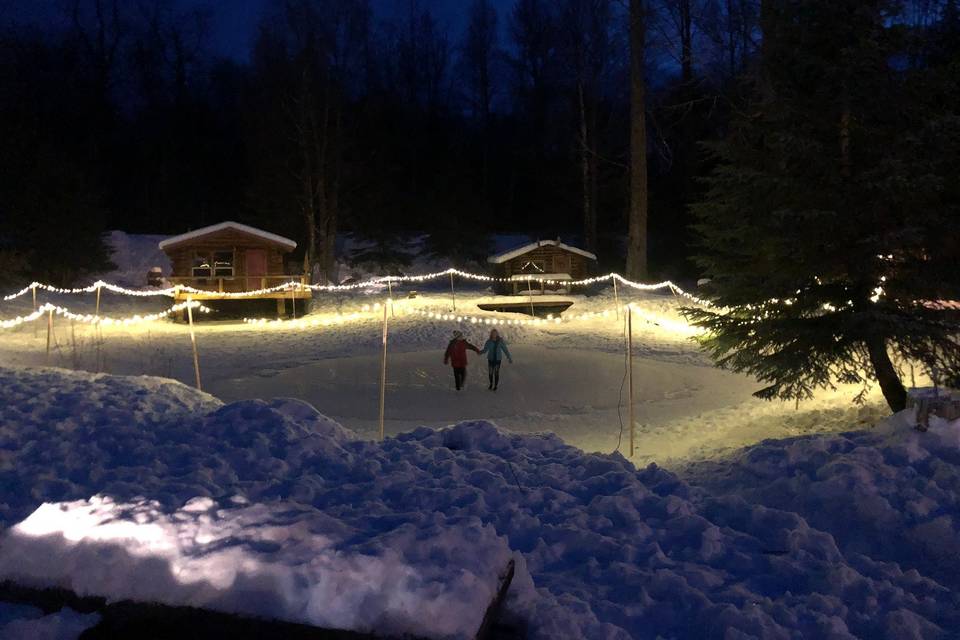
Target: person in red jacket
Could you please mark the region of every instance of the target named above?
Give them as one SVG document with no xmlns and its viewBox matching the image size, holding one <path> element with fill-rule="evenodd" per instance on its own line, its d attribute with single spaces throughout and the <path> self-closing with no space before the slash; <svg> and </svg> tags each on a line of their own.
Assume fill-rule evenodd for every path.
<svg viewBox="0 0 960 640">
<path fill-rule="evenodd" d="M 458 391 L 462 389 L 465 383 L 467 362 L 467 349 L 470 349 L 479 354 L 480 350 L 465 339 L 461 331 L 454 331 L 453 338 L 448 345 L 444 357 L 444 364 L 451 364 L 453 368 L 455 386 Z"/>
</svg>

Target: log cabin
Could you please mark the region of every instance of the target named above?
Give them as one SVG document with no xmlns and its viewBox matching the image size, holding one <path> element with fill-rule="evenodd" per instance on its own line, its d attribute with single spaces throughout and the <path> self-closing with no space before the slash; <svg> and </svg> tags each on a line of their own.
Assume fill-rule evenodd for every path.
<svg viewBox="0 0 960 640">
<path fill-rule="evenodd" d="M 558 240 L 539 240 L 488 258 L 488 262 L 494 266 L 494 276 L 507 279 L 511 282 L 497 284 L 496 288 L 499 293 L 526 294 L 530 286 L 529 276 L 534 276 L 559 282 L 588 278 L 592 272 L 597 259 L 595 254 L 564 243 Z M 540 282 L 533 285 L 543 294 L 548 286 Z M 569 289 L 559 284 L 553 286 L 562 289 Z"/>
<path fill-rule="evenodd" d="M 283 313 L 286 299 L 310 299 L 310 290 L 305 286 L 285 291 L 261 292 L 266 289 L 292 281 L 307 285 L 306 275 L 287 273 L 287 257 L 297 246 L 296 241 L 253 227 L 231 221 L 227 221 L 168 238 L 159 243 L 159 247 L 169 258 L 172 266 L 171 285 L 191 286 L 204 292 L 189 294 L 195 300 L 215 300 L 229 298 L 225 294 L 251 292 L 248 299 L 277 299 L 278 313 Z M 176 297 L 178 301 L 188 298 L 186 293 L 178 293 Z"/>
</svg>

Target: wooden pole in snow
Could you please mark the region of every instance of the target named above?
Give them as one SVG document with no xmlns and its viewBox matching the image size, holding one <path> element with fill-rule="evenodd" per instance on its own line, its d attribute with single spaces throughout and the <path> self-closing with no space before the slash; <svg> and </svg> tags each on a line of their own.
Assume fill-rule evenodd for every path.
<svg viewBox="0 0 960 640">
<path fill-rule="evenodd" d="M 49 364 L 50 351 L 51 343 L 51 336 L 53 329 L 53 310 L 51 307 L 48 311 L 47 331 L 46 342 L 46 364 L 50 365 Z"/>
<path fill-rule="evenodd" d="M 634 406 L 633 370 L 632 357 L 632 309 L 628 306 L 626 310 L 627 318 L 627 351 L 628 369 L 627 373 L 628 379 L 628 395 L 630 431 L 630 457 L 633 458 L 634 453 L 635 429 Z"/>
<path fill-rule="evenodd" d="M 295 321 L 296 317 L 296 306 L 295 287 L 291 287 L 290 292 L 292 312 L 292 317 Z"/>
<path fill-rule="evenodd" d="M 99 319 L 98 317 L 94 330 L 94 335 L 96 346 L 96 357 L 95 372 L 99 373 L 101 369 L 102 353 L 101 354 L 102 344 L 102 331 Z"/>
<path fill-rule="evenodd" d="M 392 290 L 392 280 L 388 277 L 387 283 L 388 285 L 388 301 L 390 305 L 391 311 L 391 317 L 395 317 L 394 308 L 394 304 Z"/>
<path fill-rule="evenodd" d="M 616 313 L 616 317 L 619 321 L 620 316 L 619 314 L 620 308 L 618 292 L 617 281 L 616 275 L 612 278 L 614 287 L 615 299 Z"/>
<path fill-rule="evenodd" d="M 452 300 L 453 311 L 456 311 L 456 304 L 454 284 L 454 275 L 451 269 L 450 274 L 450 281 Z"/>
<path fill-rule="evenodd" d="M 531 310 L 531 315 L 536 318 L 535 311 L 533 302 L 532 291 L 532 279 L 528 276 L 528 297 Z"/>
<path fill-rule="evenodd" d="M 99 318 L 100 313 L 101 291 L 101 287 L 98 283 L 96 290 L 96 300 L 95 315 Z"/>
<path fill-rule="evenodd" d="M 192 350 L 193 360 L 195 372 L 195 376 L 196 388 L 202 391 L 200 374 L 198 353 L 194 329 L 192 313 L 192 298 L 188 296 L 187 301 L 187 311 Z"/>
<path fill-rule="evenodd" d="M 32 286 L 33 307 L 33 311 L 36 312 L 38 308 L 37 305 L 37 301 L 36 286 Z M 37 336 L 37 327 L 35 322 L 34 325 L 34 338 L 38 337 Z"/>
<path fill-rule="evenodd" d="M 382 342 L 382 348 L 379 395 L 379 429 L 380 441 L 384 440 L 385 436 L 384 418 L 385 416 L 385 396 L 386 374 L 388 322 L 386 304 L 383 309 Z"/>
</svg>

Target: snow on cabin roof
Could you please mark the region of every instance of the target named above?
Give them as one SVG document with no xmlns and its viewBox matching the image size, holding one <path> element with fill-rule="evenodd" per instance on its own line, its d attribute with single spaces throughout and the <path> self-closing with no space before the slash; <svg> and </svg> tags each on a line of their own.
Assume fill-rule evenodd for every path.
<svg viewBox="0 0 960 640">
<path fill-rule="evenodd" d="M 295 249 L 297 245 L 296 241 L 256 228 L 231 221 L 227 221 L 198 229 L 182 234 L 168 238 L 160 242 L 158 246 L 162 250 L 168 247 L 226 229 L 231 229 L 257 237 L 283 246 L 291 250 Z"/>
<path fill-rule="evenodd" d="M 488 262 L 496 264 L 500 264 L 522 255 L 542 246 L 555 246 L 559 248 L 585 257 L 593 260 L 597 260 L 597 256 L 590 252 L 563 243 L 558 240 L 540 240 L 488 258 Z"/>
</svg>

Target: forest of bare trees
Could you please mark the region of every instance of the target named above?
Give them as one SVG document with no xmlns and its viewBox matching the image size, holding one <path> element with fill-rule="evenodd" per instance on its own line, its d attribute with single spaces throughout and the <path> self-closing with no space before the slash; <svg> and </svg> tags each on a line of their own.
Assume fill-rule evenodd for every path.
<svg viewBox="0 0 960 640">
<path fill-rule="evenodd" d="M 760 0 L 518 0 L 505 12 L 486 0 L 469 0 L 462 29 L 441 23 L 427 0 L 405 0 L 391 16 L 378 15 L 368 0 L 273 0 L 266 5 L 246 60 L 216 56 L 209 43 L 216 10 L 185 10 L 173 0 L 72 0 L 61 4 L 63 28 L 45 30 L 25 24 L 0 24 L 0 257 L 4 270 L 66 282 L 100 266 L 107 257 L 96 241 L 100 231 L 117 228 L 135 232 L 174 233 L 230 218 L 262 225 L 297 239 L 304 252 L 301 257 L 315 279 L 332 278 L 338 235 L 351 232 L 372 242 L 361 257 L 394 270 L 409 260 L 394 240 L 402 234 L 429 233 L 429 251 L 463 260 L 484 256 L 491 232 L 517 231 L 570 239 L 598 252 L 602 265 L 635 276 L 692 277 L 688 205 L 700 196 L 712 162 L 702 151 L 700 142 L 724 135 L 761 46 Z M 88 238 L 82 251 L 63 245 L 57 235 Z M 917 12 L 917 26 L 930 16 Z"/>
</svg>

